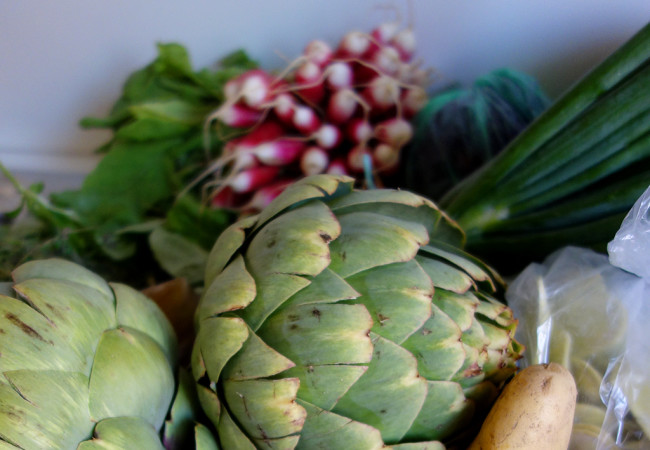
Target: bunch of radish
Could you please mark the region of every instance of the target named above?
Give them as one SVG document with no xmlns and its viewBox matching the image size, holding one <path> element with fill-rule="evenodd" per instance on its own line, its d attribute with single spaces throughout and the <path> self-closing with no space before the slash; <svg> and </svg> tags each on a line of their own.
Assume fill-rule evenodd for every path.
<svg viewBox="0 0 650 450">
<path fill-rule="evenodd" d="M 401 28 L 397 23 L 384 23 L 369 33 L 354 31 L 347 33 L 335 49 L 322 40 L 314 40 L 306 46 L 303 53 L 278 76 L 256 68 L 228 82 L 225 88 L 226 99 L 220 108 L 209 116 L 206 124 L 220 123 L 239 132 L 227 142 L 220 157 L 211 167 L 211 197 L 213 205 L 245 212 L 256 212 L 263 208 L 289 184 L 302 177 L 322 173 L 348 174 L 366 182 L 370 173 L 374 184 L 381 184 L 381 176 L 395 171 L 399 163 L 400 150 L 412 137 L 411 117 L 427 102 L 425 87 L 429 74 L 411 60 L 416 46 L 412 28 Z"/>
</svg>

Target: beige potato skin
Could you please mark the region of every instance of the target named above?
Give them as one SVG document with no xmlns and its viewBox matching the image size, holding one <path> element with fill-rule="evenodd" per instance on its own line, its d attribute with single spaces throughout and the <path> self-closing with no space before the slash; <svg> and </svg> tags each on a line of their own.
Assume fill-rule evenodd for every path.
<svg viewBox="0 0 650 450">
<path fill-rule="evenodd" d="M 574 378 L 568 370 L 556 363 L 529 366 L 518 373 L 507 385 L 495 403 L 482 426 L 478 435 L 468 450 L 505 450 L 510 449 L 531 450 L 535 449 L 552 450 L 566 450 L 569 446 L 577 396 L 577 390 Z"/>
</svg>

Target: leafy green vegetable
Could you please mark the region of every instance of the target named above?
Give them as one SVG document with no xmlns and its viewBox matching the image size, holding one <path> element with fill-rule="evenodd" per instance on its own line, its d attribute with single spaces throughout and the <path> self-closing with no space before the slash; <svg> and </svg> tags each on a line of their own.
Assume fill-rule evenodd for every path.
<svg viewBox="0 0 650 450">
<path fill-rule="evenodd" d="M 153 231 L 149 236 L 149 244 L 156 258 L 167 272 L 177 277 L 182 277 L 187 279 L 190 283 L 194 284 L 202 282 L 206 263 L 208 255 L 208 251 L 198 245 L 182 235 L 166 230 L 162 225 Z"/>
<path fill-rule="evenodd" d="M 209 248 L 216 237 L 234 218 L 229 212 L 207 208 L 201 204 L 200 193 L 185 189 L 203 171 L 221 147 L 218 137 L 211 137 L 209 149 L 205 149 L 204 122 L 209 113 L 223 102 L 223 86 L 229 79 L 258 66 L 242 51 L 237 51 L 220 61 L 215 69 L 194 70 L 186 49 L 178 43 L 158 44 L 158 55 L 154 61 L 130 75 L 124 84 L 122 93 L 106 118 L 82 118 L 81 126 L 87 128 L 106 128 L 112 130 L 114 136 L 97 150 L 104 155 L 96 168 L 86 177 L 80 189 L 54 193 L 48 201 L 33 190 L 25 189 L 14 183 L 20 191 L 24 205 L 38 221 L 37 232 L 17 224 L 2 229 L 5 237 L 14 236 L 19 243 L 21 235 L 28 232 L 33 242 L 57 241 L 60 245 L 45 247 L 39 256 L 60 255 L 62 249 L 103 275 L 114 271 L 115 267 L 134 271 L 129 280 L 135 287 L 147 285 L 145 277 L 160 276 L 161 268 L 174 268 L 180 265 L 153 258 L 170 258 L 169 253 L 159 250 L 152 252 L 148 235 L 155 229 L 159 237 L 164 226 L 164 233 L 174 233 L 190 247 Z M 29 258 L 27 249 L 20 246 L 7 249 L 0 264 L 9 271 L 13 261 Z M 174 276 L 185 274 L 184 269 L 177 273 L 167 273 Z M 120 282 L 125 276 L 110 277 Z"/>
<path fill-rule="evenodd" d="M 194 197 L 189 195 L 179 197 L 167 212 L 165 223 L 166 228 L 196 242 L 204 248 L 210 249 L 214 243 L 214 230 L 220 230 L 225 228 L 231 223 L 232 219 L 229 215 L 225 215 L 221 210 L 209 208 Z"/>
<path fill-rule="evenodd" d="M 401 165 L 400 187 L 412 190 L 437 201 L 452 187 L 496 155 L 533 120 L 549 106 L 550 101 L 534 78 L 522 72 L 506 68 L 492 71 L 479 78 L 468 88 L 454 87 L 435 94 L 413 119 L 414 137 L 405 148 Z"/>
</svg>

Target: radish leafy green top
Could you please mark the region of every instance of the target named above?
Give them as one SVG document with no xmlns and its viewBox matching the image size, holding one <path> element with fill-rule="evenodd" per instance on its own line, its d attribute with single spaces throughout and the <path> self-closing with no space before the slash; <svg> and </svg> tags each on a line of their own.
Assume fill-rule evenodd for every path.
<svg viewBox="0 0 650 450">
<path fill-rule="evenodd" d="M 220 105 L 223 99 L 223 86 L 229 79 L 257 66 L 243 51 L 237 51 L 220 61 L 216 69 L 193 70 L 188 53 L 181 44 L 158 44 L 158 57 L 145 67 L 131 74 L 124 84 L 123 92 L 106 118 L 84 118 L 80 124 L 86 128 L 107 128 L 113 131 L 112 139 L 96 151 L 105 154 L 97 167 L 86 177 L 80 189 L 52 194 L 50 203 L 37 195 L 40 188 L 22 189 L 24 204 L 36 221 L 31 221 L 29 232 L 19 224 L 5 225 L 0 236 L 17 244 L 0 256 L 4 275 L 17 263 L 36 254 L 40 256 L 55 254 L 78 260 L 100 272 L 104 271 L 115 279 L 129 281 L 141 285 L 146 277 L 150 277 L 169 265 L 183 266 L 184 249 L 177 249 L 174 261 L 154 261 L 153 256 L 165 255 L 165 245 L 185 245 L 187 259 L 194 260 L 212 244 L 216 235 L 234 219 L 226 211 L 203 208 L 198 194 L 178 195 L 215 155 L 208 155 L 203 145 L 203 125 L 206 115 Z M 215 137 L 210 148 L 220 151 L 219 140 Z M 182 266 L 179 274 L 192 276 Z M 33 240 L 25 239 L 25 233 L 31 233 Z M 40 248 L 29 249 L 36 243 Z"/>
</svg>

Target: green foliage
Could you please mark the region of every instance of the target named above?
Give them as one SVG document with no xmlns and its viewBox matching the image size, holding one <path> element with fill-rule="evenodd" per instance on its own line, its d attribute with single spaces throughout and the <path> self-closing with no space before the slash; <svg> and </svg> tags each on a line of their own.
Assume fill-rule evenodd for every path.
<svg viewBox="0 0 650 450">
<path fill-rule="evenodd" d="M 401 187 L 409 189 L 436 200 L 464 178 L 495 156 L 516 136 L 549 106 L 550 102 L 535 79 L 527 74 L 511 69 L 499 69 L 480 77 L 468 88 L 455 86 L 434 95 L 414 119 L 414 139 L 405 149 L 401 169 Z"/>
<path fill-rule="evenodd" d="M 194 245 L 207 249 L 218 235 L 234 218 L 227 211 L 209 209 L 201 204 L 200 193 L 185 190 L 214 156 L 209 151 L 219 152 L 221 148 L 218 138 L 212 137 L 209 150 L 204 147 L 204 120 L 223 100 L 223 86 L 229 79 L 257 66 L 243 51 L 237 51 L 223 59 L 215 69 L 194 70 L 186 50 L 180 43 L 159 44 L 157 58 L 145 67 L 131 74 L 124 84 L 122 94 L 105 118 L 85 118 L 80 122 L 83 128 L 106 128 L 112 130 L 114 136 L 96 151 L 104 154 L 96 168 L 87 176 L 79 189 L 54 193 L 49 201 L 40 195 L 37 188 L 25 189 L 14 182 L 23 197 L 23 205 L 38 222 L 22 229 L 18 224 L 2 229 L 2 235 L 15 244 L 2 250 L 2 270 L 9 271 L 13 262 L 32 258 L 30 254 L 65 256 L 89 265 L 102 274 L 112 274 L 111 279 L 126 281 L 114 269 L 118 266 L 131 269 L 142 274 L 140 280 L 128 279 L 136 285 L 144 285 L 144 277 L 160 275 L 160 267 L 171 266 L 154 260 L 154 256 L 169 253 L 149 250 L 148 234 L 159 226 L 164 226 L 168 232 L 176 233 Z M 27 242 L 39 245 L 41 251 L 29 252 Z M 6 218 L 12 221 L 18 210 Z"/>
</svg>

